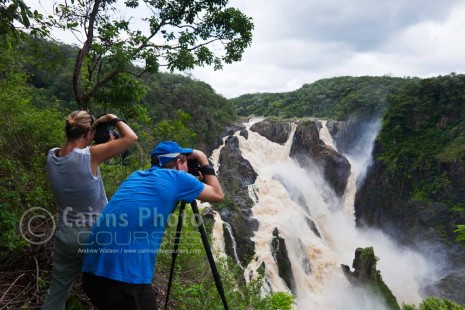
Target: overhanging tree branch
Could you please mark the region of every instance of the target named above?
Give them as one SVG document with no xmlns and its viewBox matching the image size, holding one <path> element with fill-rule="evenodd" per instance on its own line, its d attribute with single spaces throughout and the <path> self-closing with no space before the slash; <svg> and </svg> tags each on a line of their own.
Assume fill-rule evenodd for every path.
<svg viewBox="0 0 465 310">
<path fill-rule="evenodd" d="M 145 21 L 150 24 L 148 35 L 144 35 L 142 30 L 132 30 L 128 20 L 113 20 L 110 15 L 117 0 L 86 0 L 58 6 L 62 11 L 63 18 L 68 21 L 68 27 L 72 32 L 79 24 L 86 35 L 86 39 L 77 55 L 73 77 L 73 87 L 79 108 L 88 109 L 91 100 L 102 100 L 98 95 L 102 90 L 106 100 L 111 94 L 110 88 L 136 84 L 128 80 L 132 76 L 139 77 L 146 72 L 157 72 L 163 61 L 172 70 L 176 69 L 183 70 L 193 68 L 199 65 L 214 65 L 214 69 L 220 69 L 223 63 L 238 61 L 245 48 L 251 44 L 253 24 L 251 19 L 235 8 L 226 8 L 227 0 L 196 0 L 164 1 L 138 0 L 124 1 L 129 9 L 137 7 L 141 3 L 146 3 L 153 15 Z M 135 60 L 145 60 L 145 66 L 140 70 L 127 70 Z M 208 47 L 218 40 L 223 45 L 222 49 L 215 50 Z M 118 81 L 119 73 L 131 72 Z M 83 67 L 88 59 L 87 68 Z"/>
<path fill-rule="evenodd" d="M 73 88 L 75 92 L 77 104 L 80 109 L 84 110 L 88 110 L 88 97 L 85 96 L 82 90 L 81 81 L 81 72 L 84 59 L 87 55 L 90 49 L 93 40 L 94 30 L 94 25 L 96 17 L 99 11 L 99 7 L 103 0 L 95 0 L 92 11 L 89 17 L 88 29 L 86 41 L 85 40 L 83 47 L 79 51 L 76 59 L 75 68 L 73 76 Z"/>
</svg>

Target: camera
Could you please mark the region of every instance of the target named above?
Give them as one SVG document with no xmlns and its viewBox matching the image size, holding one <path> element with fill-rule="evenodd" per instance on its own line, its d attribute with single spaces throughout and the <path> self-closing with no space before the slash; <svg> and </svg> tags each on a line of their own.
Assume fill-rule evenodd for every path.
<svg viewBox="0 0 465 310">
<path fill-rule="evenodd" d="M 96 144 L 99 144 L 108 142 L 113 135 L 114 139 L 118 139 L 120 137 L 119 133 L 115 130 L 110 128 L 112 126 L 110 122 L 106 122 L 104 123 L 97 123 L 96 127 L 96 131 L 94 136 L 94 140 Z M 101 115 L 96 118 L 99 118 L 105 114 Z"/>
<path fill-rule="evenodd" d="M 188 173 L 191 174 L 196 177 L 199 176 L 199 169 L 200 165 L 198 161 L 199 160 L 192 159 L 187 161 L 188 167 Z"/>
<path fill-rule="evenodd" d="M 201 175 L 203 176 L 210 175 L 216 175 L 214 168 L 210 165 L 209 164 L 202 166 L 200 164 L 197 160 L 189 160 L 187 161 L 188 167 L 188 173 L 192 174 L 193 176 L 197 177 Z M 202 182 L 204 182 L 203 179 L 202 177 Z"/>
</svg>

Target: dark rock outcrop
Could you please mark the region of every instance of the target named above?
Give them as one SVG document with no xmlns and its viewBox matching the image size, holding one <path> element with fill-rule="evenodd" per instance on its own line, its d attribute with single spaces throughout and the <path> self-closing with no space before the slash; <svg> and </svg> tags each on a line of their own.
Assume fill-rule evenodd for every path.
<svg viewBox="0 0 465 310">
<path fill-rule="evenodd" d="M 356 121 L 340 121 L 328 120 L 326 124 L 327 127 L 339 152 L 347 154 L 354 142 L 358 138 L 359 134 L 358 130 L 356 130 Z"/>
<path fill-rule="evenodd" d="M 438 192 L 438 200 L 427 202 L 414 201 L 410 197 L 413 184 L 421 181 L 421 173 L 411 175 L 413 179 L 407 180 L 400 176 L 393 175 L 382 161 L 376 159 L 384 153 L 379 142 L 375 142 L 375 146 L 373 152 L 374 162 L 363 183 L 356 193 L 355 206 L 356 222 L 357 226 L 378 227 L 403 245 L 414 247 L 439 243 L 446 253 L 447 263 L 441 257 L 441 261 L 449 265 L 452 271 L 434 286 L 424 288 L 424 294 L 442 296 L 460 303 L 465 303 L 465 296 L 462 290 L 456 288 L 461 286 L 454 286 L 450 283 L 461 283 L 462 287 L 465 283 L 465 248 L 459 244 L 454 242 L 456 236 L 453 232 L 456 224 L 465 223 L 465 214 L 453 210 L 441 201 L 441 194 L 457 201 L 465 201 L 464 183 L 465 185 L 464 168 L 458 163 L 438 163 L 439 172 L 448 176 L 451 181 L 447 190 L 442 192 Z"/>
<path fill-rule="evenodd" d="M 251 239 L 258 227 L 258 221 L 252 218 L 252 213 L 251 209 L 254 204 L 253 200 L 249 197 L 248 186 L 255 182 L 257 175 L 248 161 L 242 157 L 239 147 L 239 142 L 237 136 L 231 136 L 226 139 L 225 144 L 220 153 L 219 162 L 219 181 L 225 194 L 225 201 L 224 205 L 219 211 L 222 220 L 230 224 L 232 236 L 236 241 L 237 246 L 236 251 L 238 257 L 242 264 L 246 266 L 255 253 L 255 244 Z M 232 246 L 230 241 L 226 246 L 226 251 L 230 256 L 234 249 L 227 248 Z M 225 240 L 231 239 L 231 236 L 226 236 L 225 232 Z"/>
<path fill-rule="evenodd" d="M 279 236 L 279 231 L 275 227 L 272 233 L 273 237 L 271 241 L 271 249 L 272 255 L 275 260 L 278 267 L 278 274 L 284 281 L 293 294 L 295 294 L 295 281 L 294 276 L 292 270 L 292 266 L 290 261 L 288 255 L 286 247 L 285 240 Z"/>
<path fill-rule="evenodd" d="M 341 265 L 343 271 L 347 278 L 353 285 L 363 287 L 367 289 L 379 297 L 389 309 L 400 310 L 400 308 L 395 297 L 382 279 L 380 272 L 376 269 L 377 259 L 374 254 L 373 247 L 367 248 L 357 248 L 355 254 L 355 258 L 352 265 L 355 271 L 351 272 L 349 266 L 345 265 Z"/>
<path fill-rule="evenodd" d="M 346 155 L 353 155 L 357 157 L 372 147 L 368 144 L 373 140 L 381 125 L 380 117 L 374 115 L 372 118 L 366 119 L 353 119 L 346 121 L 337 121 L 329 120 L 325 123 L 330 133 L 338 151 L 339 152 Z"/>
<path fill-rule="evenodd" d="M 243 129 L 240 131 L 240 135 L 243 136 L 247 141 L 248 137 L 248 133 L 247 129 Z"/>
<path fill-rule="evenodd" d="M 321 234 L 320 234 L 318 229 L 315 223 L 310 217 L 306 216 L 305 218 L 307 225 L 310 229 L 317 237 L 321 238 Z"/>
<path fill-rule="evenodd" d="M 291 131 L 291 123 L 286 121 L 280 121 L 272 122 L 265 120 L 266 121 L 257 122 L 251 126 L 250 130 L 256 132 L 273 142 L 281 144 L 285 144 L 289 138 Z"/>
<path fill-rule="evenodd" d="M 347 159 L 331 147 L 324 144 L 324 142 L 319 139 L 319 122 L 311 121 L 305 121 L 298 124 L 294 137 L 290 152 L 290 156 L 298 161 L 302 167 L 307 167 L 312 165 L 312 162 L 321 168 L 323 174 L 326 180 L 330 185 L 338 196 L 341 197 L 344 193 L 350 172 L 350 164 Z"/>
<path fill-rule="evenodd" d="M 237 131 L 239 131 L 245 129 L 245 125 L 241 123 L 237 122 L 233 123 L 232 123 L 226 126 L 220 134 L 219 137 L 220 139 L 226 136 L 228 136 L 232 135 Z"/>
<path fill-rule="evenodd" d="M 246 131 L 245 126 L 243 123 L 238 122 L 234 122 L 225 126 L 219 135 L 212 147 L 208 149 L 208 153 L 205 154 L 211 155 L 211 154 L 213 150 L 218 148 L 219 146 L 223 144 L 223 138 L 227 136 L 232 136 L 235 132 L 240 131 Z"/>
</svg>

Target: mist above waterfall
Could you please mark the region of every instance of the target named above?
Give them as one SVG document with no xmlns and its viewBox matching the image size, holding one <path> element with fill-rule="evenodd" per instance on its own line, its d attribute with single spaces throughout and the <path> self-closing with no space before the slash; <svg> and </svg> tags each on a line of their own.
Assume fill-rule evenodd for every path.
<svg viewBox="0 0 465 310">
<path fill-rule="evenodd" d="M 260 224 L 252 239 L 255 243 L 255 259 L 246 268 L 244 275 L 254 274 L 261 266 L 265 266 L 266 284 L 263 292 L 291 291 L 279 274 L 276 257 L 272 255 L 271 242 L 274 231 L 279 232 L 280 238 L 284 239 L 295 285 L 292 289 L 297 297 L 297 309 L 385 309 L 382 301 L 359 288 L 352 287 L 343 274 L 340 264 L 352 266 L 355 250 L 359 247 L 373 247 L 375 254 L 379 259 L 377 267 L 381 271 L 381 275 L 400 303 L 417 303 L 421 301 L 421 288 L 435 280 L 436 263 L 416 251 L 401 247 L 383 233 L 377 230 L 356 228 L 354 218 L 353 203 L 356 190 L 356 183 L 361 183 L 371 162 L 371 153 L 373 143 L 381 124 L 376 120 L 365 127 L 366 129 L 349 150 L 344 154 L 352 166 L 348 184 L 342 200 L 336 196 L 316 164 L 302 169 L 289 155 L 292 139 L 292 134 L 287 143 L 283 145 L 272 142 L 255 132 L 249 131 L 248 139 L 238 135 L 240 149 L 244 158 L 249 161 L 258 176 L 254 184 L 250 186 L 249 191 L 255 203 L 252 209 L 253 216 Z M 327 140 L 331 138 L 323 121 L 323 127 L 320 131 L 320 138 L 327 144 L 335 148 L 334 142 Z"/>
</svg>

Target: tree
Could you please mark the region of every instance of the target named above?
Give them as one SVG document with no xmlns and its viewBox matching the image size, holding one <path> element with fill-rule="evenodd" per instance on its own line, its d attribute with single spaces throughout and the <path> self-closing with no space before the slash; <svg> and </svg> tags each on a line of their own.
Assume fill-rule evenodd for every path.
<svg viewBox="0 0 465 310">
<path fill-rule="evenodd" d="M 114 19 L 112 14 L 117 8 L 117 0 L 72 0 L 56 5 L 56 12 L 65 28 L 75 31 L 82 30 L 85 35 L 85 41 L 80 49 L 76 60 L 73 78 L 73 86 L 78 106 L 82 109 L 88 109 L 91 101 L 96 99 L 98 92 L 112 83 L 119 74 L 126 73 L 138 78 L 146 72 L 157 72 L 160 67 L 167 67 L 170 71 L 191 69 L 197 66 L 211 65 L 216 69 L 221 69 L 224 63 L 228 64 L 240 60 L 245 49 L 251 44 L 253 24 L 251 19 L 235 8 L 226 7 L 228 0 L 125 0 L 124 5 L 129 9 L 135 9 L 144 4 L 152 15 L 143 19 L 148 29 L 136 29 L 130 24 L 131 19 Z M 134 60 L 145 64 L 141 67 L 132 66 Z"/>
<path fill-rule="evenodd" d="M 16 39 L 23 33 L 19 29 L 23 27 L 30 30 L 31 34 L 36 35 L 44 35 L 48 34 L 49 26 L 51 26 L 51 21 L 47 22 L 43 21 L 43 16 L 36 11 L 32 11 L 24 2 L 23 0 L 0 0 L 0 41 L 5 44 L 7 35 L 11 35 Z"/>
</svg>

